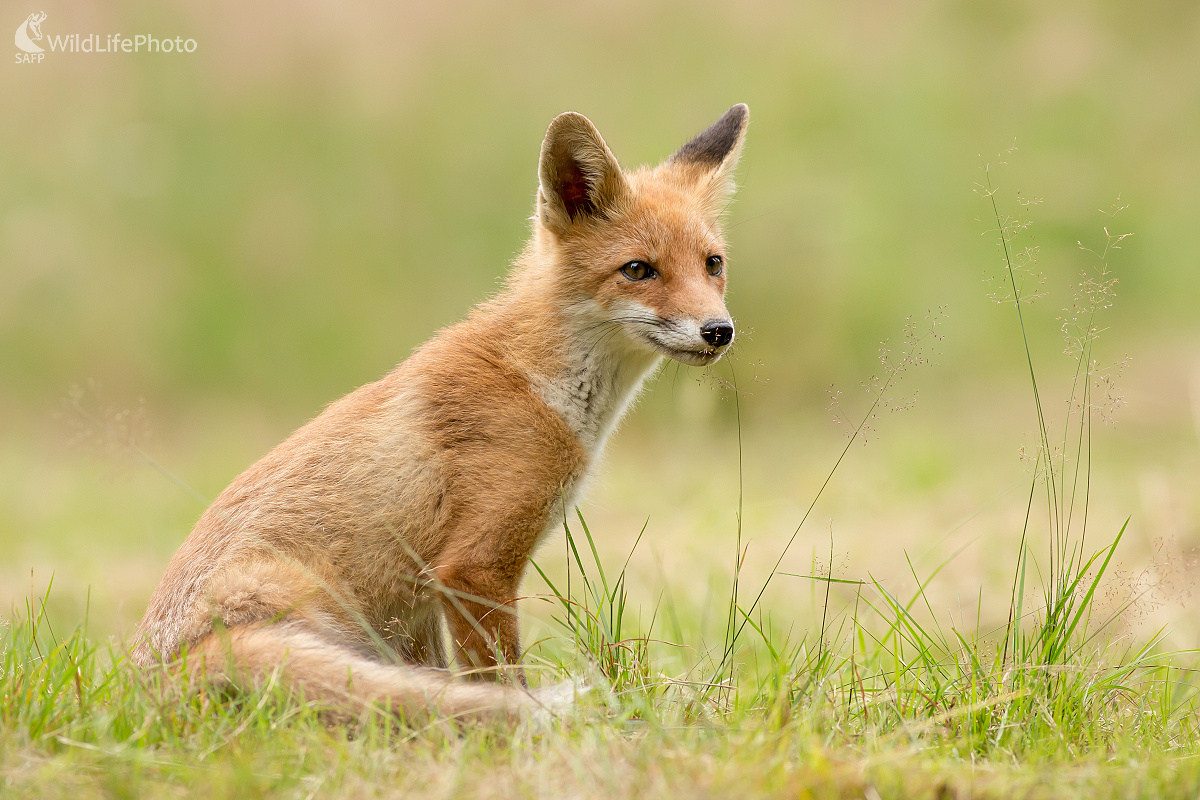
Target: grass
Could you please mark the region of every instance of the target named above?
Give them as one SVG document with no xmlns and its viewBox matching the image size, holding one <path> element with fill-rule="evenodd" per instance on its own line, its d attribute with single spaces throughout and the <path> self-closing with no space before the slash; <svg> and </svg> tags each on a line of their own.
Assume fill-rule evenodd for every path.
<svg viewBox="0 0 1200 800">
<path fill-rule="evenodd" d="M 1191 654 L 1163 652 L 1161 634 L 1139 641 L 1119 636 L 1112 623 L 1137 597 L 1104 611 L 1098 601 L 1129 523 L 1109 531 L 1089 530 L 1093 423 L 1112 411 L 1111 373 L 1094 360 L 1100 315 L 1113 298 L 1107 259 L 1123 238 L 1109 233 L 1062 324 L 1074 370 L 1062 428 L 1056 427 L 1041 388 L 1023 312 L 1037 285 L 1037 250 L 1025 244 L 1029 221 L 1002 212 L 989 172 L 982 191 L 993 214 L 1001 264 L 998 299 L 1011 304 L 1028 366 L 1037 431 L 1025 513 L 1000 626 L 989 626 L 997 596 L 980 588 L 973 617 L 936 614 L 929 589 L 959 553 L 925 572 L 907 559 L 914 589 L 904 595 L 870 573 L 854 579 L 834 576 L 835 541 L 807 574 L 784 572 L 785 559 L 841 465 L 884 413 L 911 405 L 895 395 L 906 373 L 932 359 L 940 316 L 907 325 L 899 348 L 882 350 L 882 375 L 867 383 L 867 403 L 800 520 L 758 586 L 749 577 L 739 497 L 730 585 L 691 603 L 666 586 L 650 609 L 635 608 L 629 598 L 629 558 L 613 573 L 582 513 L 564 527 L 565 580 L 535 565 L 549 592 L 526 601 L 550 604 L 559 631 L 531 645 L 528 659 L 548 680 L 566 674 L 585 677 L 595 688 L 576 712 L 548 728 L 459 726 L 443 720 L 414 728 L 378 712 L 337 726 L 277 683 L 231 698 L 205 686 L 180 687 L 128 668 L 122 648 L 90 638 L 86 621 L 72 631 L 54 630 L 46 608 L 52 589 L 28 601 L 4 629 L 0 674 L 0 796 L 77 798 L 201 794 L 215 797 L 560 796 L 1065 797 L 1194 797 L 1200 782 L 1196 697 Z M 815 626 L 804 628 L 793 608 L 768 607 L 770 583 L 787 580 L 811 583 Z"/>
</svg>

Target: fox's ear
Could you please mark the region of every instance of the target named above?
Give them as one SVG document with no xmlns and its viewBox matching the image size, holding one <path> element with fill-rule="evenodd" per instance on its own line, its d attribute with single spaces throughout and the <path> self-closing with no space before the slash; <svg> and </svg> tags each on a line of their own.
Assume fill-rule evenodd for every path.
<svg viewBox="0 0 1200 800">
<path fill-rule="evenodd" d="M 552 121 L 542 145 L 539 169 L 538 215 L 543 224 L 559 235 L 564 234 L 572 224 L 592 216 L 604 216 L 627 194 L 628 188 L 619 164 L 592 123 L 580 113 L 568 112 L 558 116 Z"/>
<path fill-rule="evenodd" d="M 744 104 L 738 104 L 733 106 L 718 120 L 693 139 L 684 145 L 670 158 L 670 162 L 680 168 L 697 186 L 715 206 L 731 195 L 734 189 L 732 174 L 740 155 L 749 117 L 748 107 Z"/>
</svg>

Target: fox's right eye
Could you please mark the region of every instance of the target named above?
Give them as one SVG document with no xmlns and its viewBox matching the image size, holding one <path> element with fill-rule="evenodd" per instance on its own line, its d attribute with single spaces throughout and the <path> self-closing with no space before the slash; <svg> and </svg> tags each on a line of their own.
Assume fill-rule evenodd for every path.
<svg viewBox="0 0 1200 800">
<path fill-rule="evenodd" d="M 620 272 L 627 278 L 633 281 L 639 281 L 657 277 L 657 272 L 646 262 L 634 260 L 627 263 L 620 268 Z"/>
</svg>

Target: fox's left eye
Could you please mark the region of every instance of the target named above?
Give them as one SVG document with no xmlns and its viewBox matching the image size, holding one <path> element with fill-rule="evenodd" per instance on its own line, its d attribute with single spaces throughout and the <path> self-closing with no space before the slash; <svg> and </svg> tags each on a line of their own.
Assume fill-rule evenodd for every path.
<svg viewBox="0 0 1200 800">
<path fill-rule="evenodd" d="M 707 258 L 706 263 L 706 270 L 709 275 L 715 277 L 721 275 L 723 271 L 723 258 L 718 255 L 712 255 Z"/>
<path fill-rule="evenodd" d="M 627 263 L 620 268 L 620 272 L 627 278 L 632 281 L 640 281 L 652 278 L 657 277 L 657 272 L 646 262 L 634 260 Z"/>
</svg>

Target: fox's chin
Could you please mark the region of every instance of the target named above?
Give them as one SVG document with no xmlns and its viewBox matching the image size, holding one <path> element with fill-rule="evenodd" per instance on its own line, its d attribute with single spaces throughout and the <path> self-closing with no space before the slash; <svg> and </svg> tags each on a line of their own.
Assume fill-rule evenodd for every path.
<svg viewBox="0 0 1200 800">
<path fill-rule="evenodd" d="M 684 348 L 676 347 L 659 340 L 653 336 L 639 332 L 631 337 L 636 342 L 642 347 L 688 366 L 708 366 L 718 361 L 727 350 L 729 346 L 718 346 L 691 348 Z"/>
<path fill-rule="evenodd" d="M 655 343 L 655 348 L 672 359 L 689 366 L 708 366 L 719 360 L 724 353 L 725 348 L 707 348 L 696 350 L 679 349 Z"/>
</svg>

